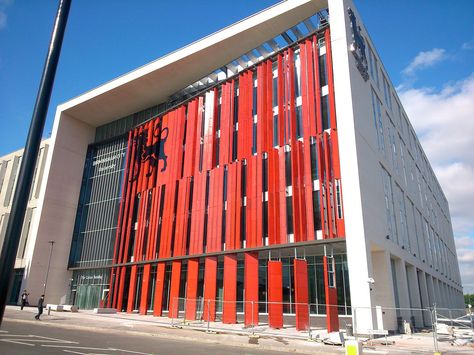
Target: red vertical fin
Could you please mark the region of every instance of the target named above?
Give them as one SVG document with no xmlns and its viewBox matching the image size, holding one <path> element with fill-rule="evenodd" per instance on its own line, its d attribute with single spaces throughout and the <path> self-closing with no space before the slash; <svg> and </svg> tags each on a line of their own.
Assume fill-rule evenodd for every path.
<svg viewBox="0 0 474 355">
<path fill-rule="evenodd" d="M 157 264 L 156 278 L 156 282 L 154 298 L 154 306 L 153 315 L 156 316 L 161 316 L 162 314 L 162 304 L 164 284 L 165 274 L 165 263 L 161 262 Z"/>
<path fill-rule="evenodd" d="M 268 260 L 268 320 L 270 328 L 276 328 L 278 329 L 283 327 L 283 298 L 282 269 L 282 261 L 274 261 Z"/>
<path fill-rule="evenodd" d="M 178 316 L 179 306 L 179 295 L 181 275 L 181 260 L 172 260 L 172 266 L 171 283 L 169 297 L 169 307 L 168 318 L 175 318 Z"/>
<path fill-rule="evenodd" d="M 217 268 L 217 257 L 206 257 L 205 262 L 204 292 L 204 299 L 203 318 L 204 320 L 215 321 L 216 303 L 215 304 L 216 292 Z"/>
<path fill-rule="evenodd" d="M 245 306 L 244 308 L 245 312 L 245 326 L 253 326 L 258 325 L 258 316 L 259 318 L 258 309 L 258 285 L 258 253 L 246 252 L 244 255 L 244 278 L 245 300 L 244 298 Z"/>
<path fill-rule="evenodd" d="M 329 263 L 333 263 L 335 259 L 325 256 L 323 257 L 324 275 L 326 306 L 326 323 L 328 332 L 338 331 L 339 329 L 338 311 L 337 302 L 337 293 L 335 277 L 335 265 L 329 265 Z M 329 274 L 329 270 L 332 266 L 333 273 Z M 328 279 L 332 276 L 332 280 Z"/>
<path fill-rule="evenodd" d="M 188 320 L 196 320 L 197 300 L 198 277 L 199 275 L 199 259 L 189 259 L 188 262 L 187 280 L 186 293 L 186 303 L 185 318 Z"/>
<path fill-rule="evenodd" d="M 222 323 L 233 324 L 237 322 L 236 315 L 237 287 L 237 259 L 236 255 L 224 255 L 224 275 L 223 306 L 223 310 Z"/>
<path fill-rule="evenodd" d="M 308 296 L 308 281 L 307 264 L 306 260 L 294 259 L 294 270 L 295 292 L 296 325 L 296 330 L 307 330 L 309 326 L 309 319 Z"/>
</svg>

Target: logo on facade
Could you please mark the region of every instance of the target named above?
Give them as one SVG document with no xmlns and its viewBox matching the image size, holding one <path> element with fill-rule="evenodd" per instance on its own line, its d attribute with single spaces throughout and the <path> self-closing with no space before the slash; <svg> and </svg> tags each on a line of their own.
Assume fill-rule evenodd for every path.
<svg viewBox="0 0 474 355">
<path fill-rule="evenodd" d="M 366 49 L 365 41 L 361 34 L 361 28 L 357 25 L 357 20 L 354 13 L 351 8 L 348 8 L 348 13 L 351 25 L 352 33 L 352 42 L 350 45 L 350 50 L 353 54 L 355 58 L 357 63 L 357 67 L 363 78 L 366 82 L 369 78 L 368 69 L 368 65 L 367 61 L 365 47 Z"/>
<path fill-rule="evenodd" d="M 134 138 L 135 152 L 135 165 L 134 174 L 132 178 L 132 182 L 138 178 L 140 171 L 140 165 L 147 162 L 149 163 L 148 171 L 146 173 L 147 177 L 151 176 L 154 170 L 158 168 L 160 160 L 163 161 L 163 165 L 159 172 L 164 172 L 167 168 L 167 156 L 165 152 L 165 146 L 169 133 L 168 127 L 162 128 L 157 126 L 153 131 L 148 129 L 143 131 Z M 148 145 L 147 146 L 148 136 L 149 134 L 153 134 L 152 144 Z"/>
</svg>

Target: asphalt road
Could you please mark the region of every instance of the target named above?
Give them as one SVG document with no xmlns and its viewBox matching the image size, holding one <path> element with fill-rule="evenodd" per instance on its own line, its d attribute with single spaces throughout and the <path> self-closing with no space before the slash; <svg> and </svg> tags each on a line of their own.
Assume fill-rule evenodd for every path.
<svg viewBox="0 0 474 355">
<path fill-rule="evenodd" d="M 103 354 L 107 355 L 118 354 L 161 354 L 207 355 L 211 354 L 240 355 L 248 354 L 263 355 L 276 354 L 272 351 L 256 350 L 226 346 L 222 344 L 212 344 L 173 340 L 149 336 L 114 333 L 107 333 L 52 327 L 44 325 L 39 320 L 37 324 L 28 324 L 4 320 L 0 332 L 0 354 L 4 355 L 41 354 Z"/>
</svg>

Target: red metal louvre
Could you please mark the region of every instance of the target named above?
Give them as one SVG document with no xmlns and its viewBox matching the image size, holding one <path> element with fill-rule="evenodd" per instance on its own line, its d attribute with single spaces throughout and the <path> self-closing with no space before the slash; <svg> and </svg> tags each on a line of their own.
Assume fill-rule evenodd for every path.
<svg viewBox="0 0 474 355">
<path fill-rule="evenodd" d="M 188 103 L 187 113 L 186 128 L 185 148 L 184 157 L 183 176 L 188 177 L 192 175 L 195 171 L 195 167 L 196 151 L 199 151 L 199 141 L 197 138 L 197 133 L 200 129 L 200 127 L 197 127 L 199 99 L 195 99 Z"/>
<path fill-rule="evenodd" d="M 245 326 L 258 325 L 258 316 L 259 318 L 258 309 L 258 263 L 258 253 L 246 252 L 244 255 L 244 286 L 245 292 L 244 305 L 245 315 L 244 320 Z"/>
<path fill-rule="evenodd" d="M 305 139 L 310 136 L 314 136 L 317 134 L 316 125 L 315 87 L 314 81 L 315 77 L 313 61 L 313 42 L 311 39 L 307 39 L 304 43 L 300 45 L 301 71 L 302 95 L 302 105 L 303 123 L 304 127 L 303 130 Z"/>
<path fill-rule="evenodd" d="M 233 98 L 232 87 L 232 82 L 228 82 L 224 84 L 223 83 L 222 87 L 220 115 L 220 129 L 219 152 L 219 165 L 228 164 L 231 159 L 232 152 L 230 143 L 232 138 L 232 125 L 233 123 L 232 118 L 231 103 Z"/>
<path fill-rule="evenodd" d="M 279 159 L 278 150 L 272 148 L 268 154 L 268 225 L 268 239 L 270 245 L 279 244 L 280 240 L 280 206 L 279 179 Z"/>
<path fill-rule="evenodd" d="M 223 187 L 224 167 L 220 168 L 216 168 L 210 171 L 209 201 L 208 212 L 209 210 L 208 217 L 207 240 L 207 252 L 216 252 L 221 250 L 222 215 L 223 211 Z"/>
<path fill-rule="evenodd" d="M 153 315 L 156 316 L 161 316 L 162 314 L 162 306 L 163 294 L 165 274 L 165 263 L 161 262 L 160 261 L 157 265 L 156 281 L 154 299 L 154 304 Z"/>
<path fill-rule="evenodd" d="M 204 299 L 203 318 L 204 320 L 215 321 L 216 303 L 215 304 L 216 292 L 217 268 L 217 257 L 205 257 L 205 266 L 204 289 Z"/>
<path fill-rule="evenodd" d="M 223 310 L 222 322 L 224 323 L 233 324 L 237 322 L 236 313 L 237 289 L 237 259 L 236 255 L 224 255 L 224 271 Z"/>
<path fill-rule="evenodd" d="M 292 188 L 293 194 L 292 198 L 293 202 L 293 215 L 294 237 L 295 242 L 305 241 L 307 237 L 306 228 L 307 228 L 306 221 L 306 211 L 304 197 L 304 185 L 303 159 L 302 152 L 303 148 L 301 142 L 295 140 L 292 146 L 291 154 L 292 172 Z"/>
<path fill-rule="evenodd" d="M 335 225 L 335 221 L 333 193 L 333 181 L 331 161 L 331 157 L 330 136 L 326 131 L 323 135 L 324 153 L 324 164 L 326 168 L 325 170 L 326 192 L 327 214 L 328 229 L 329 233 L 329 238 L 334 238 L 336 235 Z"/>
<path fill-rule="evenodd" d="M 174 233 L 173 226 L 174 212 L 176 187 L 177 183 L 173 182 L 166 185 L 164 207 L 162 223 L 162 227 L 160 243 L 159 257 L 162 258 L 171 257 L 171 248 L 173 233 Z"/>
<path fill-rule="evenodd" d="M 338 331 L 339 329 L 338 311 L 337 302 L 337 293 L 335 277 L 335 266 L 332 267 L 334 272 L 329 276 L 329 267 L 328 262 L 333 262 L 333 258 L 328 258 L 327 256 L 323 256 L 324 278 L 325 287 L 326 309 L 326 323 L 328 332 Z M 330 286 L 330 282 L 329 277 L 333 277 L 332 283 L 333 287 Z"/>
<path fill-rule="evenodd" d="M 268 320 L 270 328 L 276 328 L 278 329 L 283 327 L 283 303 L 282 265 L 282 261 L 276 261 L 268 260 Z"/>
<path fill-rule="evenodd" d="M 127 308 L 127 313 L 132 313 L 134 309 L 134 304 L 136 292 L 137 274 L 137 265 L 132 265 L 131 268 L 131 273 L 129 287 L 128 299 Z"/>
<path fill-rule="evenodd" d="M 308 283 L 307 264 L 306 260 L 298 259 L 294 259 L 295 302 L 296 318 L 296 330 L 300 331 L 303 330 L 307 330 L 309 325 L 308 293 Z"/>
<path fill-rule="evenodd" d="M 189 220 L 188 216 L 189 206 L 191 198 L 190 189 L 190 178 L 184 178 L 178 181 L 178 194 L 176 216 L 175 238 L 174 242 L 173 251 L 173 256 L 181 256 L 186 255 L 186 249 L 187 233 Z"/>
<path fill-rule="evenodd" d="M 239 76 L 239 94 L 238 103 L 239 107 L 238 112 L 238 148 L 237 157 L 239 160 L 247 158 L 252 155 L 252 134 L 253 130 L 252 103 L 252 93 L 253 89 L 252 78 L 252 71 L 246 71 Z"/>
<path fill-rule="evenodd" d="M 172 262 L 172 266 L 171 283 L 169 297 L 169 307 L 168 318 L 176 318 L 178 315 L 179 299 L 179 295 L 181 275 L 181 260 L 175 260 Z"/>
<path fill-rule="evenodd" d="M 322 235 L 323 239 L 329 238 L 329 229 L 328 212 L 326 207 L 327 203 L 326 194 L 326 175 L 325 154 L 323 148 L 323 139 L 318 136 L 316 138 L 318 163 L 318 167 L 320 187 L 319 193 L 320 199 L 320 210 L 322 226 Z"/>
<path fill-rule="evenodd" d="M 307 240 L 316 240 L 313 213 L 314 206 L 313 205 L 313 183 L 311 169 L 311 164 L 317 164 L 317 162 L 312 162 L 310 148 L 311 148 L 310 141 L 310 137 L 304 141 L 304 152 L 303 156 L 304 164 L 304 191 L 306 214 Z"/>
<path fill-rule="evenodd" d="M 141 290 L 140 300 L 139 313 L 143 315 L 146 315 L 149 307 L 148 303 L 149 287 L 150 277 L 151 265 L 149 264 L 145 264 L 143 268 L 143 276 Z"/>
<path fill-rule="evenodd" d="M 189 259 L 188 262 L 187 280 L 186 289 L 186 303 L 185 318 L 188 320 L 196 320 L 197 298 L 198 281 L 199 273 L 199 259 Z"/>
<path fill-rule="evenodd" d="M 205 207 L 206 181 L 207 177 L 206 172 L 201 173 L 197 173 L 194 175 L 193 194 L 192 212 L 191 225 L 191 232 L 189 250 L 189 255 L 199 254 L 203 253 L 203 237 L 204 229 Z"/>
<path fill-rule="evenodd" d="M 263 204 L 262 200 L 263 198 L 263 194 L 262 167 L 263 169 L 262 155 L 255 156 L 256 170 L 256 180 L 254 180 L 256 189 L 255 190 L 254 209 L 253 214 L 255 217 L 255 222 L 254 226 L 255 232 L 255 237 L 254 241 L 256 246 L 260 246 L 264 245 L 263 238 Z"/>
<path fill-rule="evenodd" d="M 277 244 L 285 244 L 288 242 L 287 235 L 287 222 L 286 199 L 286 191 L 285 168 L 285 154 L 284 147 L 280 147 L 278 150 L 279 176 L 279 188 L 278 190 L 279 198 L 280 224 L 278 229 L 277 238 Z"/>
<path fill-rule="evenodd" d="M 225 239 L 225 246 L 226 250 L 231 250 L 236 248 L 236 228 L 237 222 L 240 226 L 240 220 L 237 221 L 236 216 L 236 211 L 238 207 L 240 210 L 240 196 L 237 196 L 237 176 L 239 164 L 238 162 L 228 165 L 227 178 L 227 201 Z"/>
<path fill-rule="evenodd" d="M 278 80 L 277 78 L 278 86 L 277 90 L 278 94 L 278 144 L 281 148 L 286 144 L 285 135 L 285 120 L 284 99 L 285 85 L 283 63 L 283 55 L 279 54 L 277 58 L 278 66 Z"/>
<path fill-rule="evenodd" d="M 321 105 L 321 90 L 319 72 L 319 51 L 318 40 L 315 34 L 312 40 L 313 62 L 314 84 L 315 91 L 314 96 L 315 101 L 316 119 L 316 134 L 322 134 L 322 128 Z"/>
</svg>

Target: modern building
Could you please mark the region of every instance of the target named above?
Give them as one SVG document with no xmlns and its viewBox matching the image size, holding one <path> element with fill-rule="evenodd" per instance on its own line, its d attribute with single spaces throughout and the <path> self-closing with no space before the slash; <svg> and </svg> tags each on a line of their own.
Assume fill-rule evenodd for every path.
<svg viewBox="0 0 474 355">
<path fill-rule="evenodd" d="M 50 139 L 45 139 L 41 143 L 26 211 L 14 268 L 14 275 L 7 299 L 7 303 L 14 304 L 19 303 L 20 295 L 23 289 L 28 289 L 31 285 L 30 280 L 35 280 L 34 287 L 40 287 L 36 281 L 41 280 L 41 285 L 45 281 L 46 273 L 41 274 L 42 270 L 35 270 L 36 266 L 44 260 L 48 258 L 49 249 L 48 242 L 37 238 L 37 235 L 31 227 L 33 222 L 37 217 L 37 209 L 41 187 L 44 181 L 43 177 L 45 169 L 45 165 L 49 150 Z M 13 196 L 16 186 L 20 166 L 23 153 L 23 149 L 0 157 L 0 251 L 2 250 L 7 226 L 9 219 Z M 44 286 L 40 288 L 43 290 Z"/>
<path fill-rule="evenodd" d="M 106 305 L 123 311 L 175 316 L 178 311 L 185 311 L 187 320 L 200 316 L 230 323 L 242 320 L 246 324 L 264 321 L 277 328 L 288 322 L 295 322 L 298 329 L 305 329 L 310 319 L 325 321 L 329 330 L 337 330 L 341 321 L 350 322 L 353 309 L 357 309 L 357 329 L 397 329 L 403 319 L 421 327 L 431 322 L 421 314 L 399 309 L 377 315 L 372 306 L 391 308 L 462 307 L 463 297 L 448 204 L 386 71 L 353 3 L 348 0 L 286 0 L 58 106 L 34 226 L 37 240 L 56 240 L 46 298 L 52 302 L 73 302 L 83 309 Z"/>
</svg>

